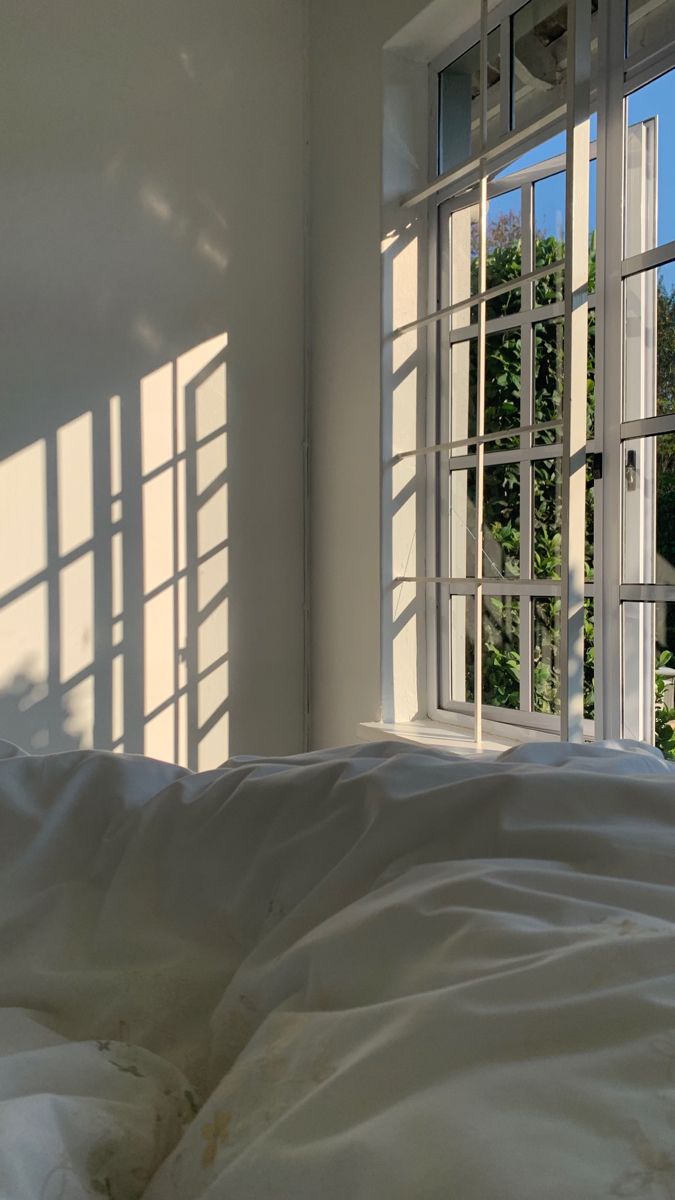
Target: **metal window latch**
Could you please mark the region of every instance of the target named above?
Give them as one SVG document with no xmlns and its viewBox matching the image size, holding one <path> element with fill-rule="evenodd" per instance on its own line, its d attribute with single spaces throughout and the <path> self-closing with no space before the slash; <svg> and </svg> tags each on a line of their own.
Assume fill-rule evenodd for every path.
<svg viewBox="0 0 675 1200">
<path fill-rule="evenodd" d="M 592 471 L 593 479 L 596 480 L 601 480 L 603 476 L 603 458 L 602 453 L 593 453 Z"/>
<path fill-rule="evenodd" d="M 625 475 L 626 487 L 628 491 L 634 491 L 636 487 L 637 476 L 636 453 L 635 449 L 626 451 L 625 470 Z"/>
</svg>

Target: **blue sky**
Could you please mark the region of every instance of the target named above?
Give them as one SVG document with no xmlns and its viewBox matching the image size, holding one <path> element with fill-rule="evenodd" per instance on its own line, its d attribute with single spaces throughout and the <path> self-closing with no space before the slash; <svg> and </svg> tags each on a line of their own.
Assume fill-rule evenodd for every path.
<svg viewBox="0 0 675 1200">
<path fill-rule="evenodd" d="M 656 116 L 658 121 L 659 162 L 658 167 L 658 240 L 660 244 L 675 239 L 675 71 L 671 71 L 642 88 L 628 97 L 628 123 L 632 124 Z M 561 174 L 540 182 L 536 187 L 535 202 L 536 227 L 546 233 L 561 236 L 564 228 L 564 176 Z M 566 138 L 563 132 L 521 157 L 500 173 L 498 177 L 565 153 Z M 590 227 L 594 230 L 597 199 L 595 164 L 592 164 L 590 180 Z M 490 201 L 490 219 L 513 207 L 512 194 Z M 675 287 L 675 264 L 669 264 L 660 270 L 660 275 L 667 287 Z M 597 133 L 597 119 L 594 114 L 591 119 L 591 139 L 595 140 Z"/>
<path fill-rule="evenodd" d="M 659 152 L 658 175 L 658 243 L 675 240 L 675 71 L 670 71 L 628 97 L 628 123 L 632 124 L 654 116 L 658 116 L 658 138 Z M 675 285 L 675 265 L 670 264 L 661 270 L 661 276 L 669 287 Z"/>
</svg>

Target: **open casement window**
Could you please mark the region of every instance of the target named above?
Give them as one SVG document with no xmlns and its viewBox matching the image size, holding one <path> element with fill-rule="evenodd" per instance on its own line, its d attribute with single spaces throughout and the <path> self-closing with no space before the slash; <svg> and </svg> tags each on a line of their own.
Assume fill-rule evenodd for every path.
<svg viewBox="0 0 675 1200">
<path fill-rule="evenodd" d="M 468 713 L 476 698 L 474 662 L 478 620 L 483 659 L 482 700 L 486 718 L 559 729 L 561 666 L 562 479 L 565 334 L 565 138 L 563 133 L 527 156 L 532 164 L 519 163 L 488 182 L 485 251 L 485 281 L 488 292 L 515 281 L 516 285 L 488 298 L 484 306 L 484 384 L 478 389 L 479 305 L 454 306 L 478 292 L 480 199 L 476 189 L 438 205 L 441 305 L 454 309 L 438 326 L 439 381 L 434 442 L 444 447 L 438 457 L 436 485 L 436 548 L 439 582 L 437 590 L 438 709 Z M 590 628 L 593 618 L 594 484 L 592 462 L 595 444 L 589 441 L 586 487 L 585 620 Z M 588 372 L 591 388 L 588 422 L 592 433 L 594 421 L 594 293 L 590 298 Z M 587 653 L 584 702 L 585 732 L 593 733 L 593 665 Z M 482 537 L 477 538 L 477 472 L 482 471 Z M 591 280 L 595 272 L 595 212 L 589 214 Z M 590 145 L 590 178 L 595 185 L 595 143 Z M 482 610 L 477 612 L 476 583 L 481 580 Z"/>
<path fill-rule="evenodd" d="M 430 67 L 436 139 L 430 156 L 437 176 L 405 205 L 428 214 L 431 307 L 393 336 L 425 331 L 428 351 L 428 418 L 424 443 L 396 455 L 426 464 L 426 574 L 393 579 L 427 587 L 428 713 L 439 721 L 471 723 L 480 742 L 485 722 L 574 739 L 625 736 L 651 741 L 675 751 L 675 502 L 675 0 L 506 0 L 492 8 L 482 3 L 479 24 Z"/>
</svg>

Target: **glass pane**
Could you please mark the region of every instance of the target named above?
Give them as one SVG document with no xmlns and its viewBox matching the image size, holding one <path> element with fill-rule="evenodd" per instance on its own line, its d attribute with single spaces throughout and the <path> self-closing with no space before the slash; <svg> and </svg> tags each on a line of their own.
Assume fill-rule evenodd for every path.
<svg viewBox="0 0 675 1200">
<path fill-rule="evenodd" d="M 591 597 L 584 601 L 584 719 L 589 720 L 594 720 L 595 712 L 594 694 L 595 682 L 594 625 L 594 601 Z"/>
<path fill-rule="evenodd" d="M 535 234 L 534 259 L 537 267 L 563 259 L 565 252 L 565 185 L 566 174 L 564 171 L 537 181 L 534 186 L 534 224 Z M 563 300 L 564 294 L 563 280 L 564 273 L 562 268 L 556 272 L 537 281 L 535 288 L 535 304 L 541 306 Z"/>
<path fill-rule="evenodd" d="M 596 319 L 595 310 L 591 309 L 588 316 L 588 360 L 587 383 L 587 439 L 593 439 L 595 432 L 595 365 L 596 343 Z"/>
<path fill-rule="evenodd" d="M 623 733 L 624 737 L 642 740 L 655 744 L 670 759 L 675 759 L 675 603 L 649 603 L 631 602 L 622 604 Z"/>
<path fill-rule="evenodd" d="M 536 460 L 533 464 L 534 492 L 533 515 L 533 576 L 537 579 L 560 579 L 561 563 L 562 474 L 561 459 Z"/>
<path fill-rule="evenodd" d="M 450 406 L 449 419 L 449 438 L 451 442 L 461 441 L 476 435 L 476 412 L 477 394 L 476 390 L 477 372 L 477 339 L 473 338 L 468 340 L 452 344 L 450 348 L 449 365 L 449 402 Z M 459 446 L 452 451 L 452 455 L 464 455 L 472 451 L 465 446 Z"/>
<path fill-rule="evenodd" d="M 474 597 L 453 595 L 448 599 L 449 636 L 448 641 L 447 700 L 454 702 L 470 702 L 474 701 L 475 609 Z M 445 702 L 441 696 L 441 703 Z"/>
<path fill-rule="evenodd" d="M 566 144 L 566 134 L 562 132 L 547 139 L 533 149 L 526 152 L 495 174 L 495 179 L 502 179 L 537 165 L 549 163 L 553 159 L 560 159 L 560 169 L 564 169 L 565 164 L 564 159 Z"/>
<path fill-rule="evenodd" d="M 519 327 L 501 333 L 486 335 L 485 425 L 485 433 L 492 433 L 504 429 L 517 428 L 520 424 L 521 350 L 521 331 Z M 519 435 L 487 444 L 488 452 L 518 447 L 520 440 Z"/>
<path fill-rule="evenodd" d="M 626 109 L 626 157 L 624 254 L 628 257 L 675 239 L 675 183 L 672 166 L 675 137 L 675 69 L 651 82 L 628 97 Z"/>
<path fill-rule="evenodd" d="M 597 204 L 597 160 L 592 158 L 589 164 L 589 294 L 594 294 L 596 289 L 596 248 Z"/>
<path fill-rule="evenodd" d="M 478 42 L 442 71 L 439 76 L 439 171 L 443 173 L 462 163 L 479 152 L 481 108 L 480 95 L 480 51 Z M 501 66 L 499 29 L 495 29 L 488 36 L 488 142 L 492 141 L 500 128 L 499 103 Z"/>
<path fill-rule="evenodd" d="M 477 291 L 478 275 L 479 209 L 477 205 L 472 205 L 450 214 L 448 225 L 449 264 L 448 277 L 448 297 L 443 299 L 444 304 L 454 304 L 468 298 Z M 477 319 L 475 312 L 468 307 L 453 314 L 451 321 L 451 329 L 456 330 L 464 327 Z"/>
<path fill-rule="evenodd" d="M 544 113 L 552 110 L 564 103 L 565 96 L 567 49 L 567 4 L 556 0 L 531 0 L 512 17 L 513 89 L 514 128 L 522 129 Z"/>
<path fill-rule="evenodd" d="M 535 598 L 533 606 L 533 682 L 532 695 L 533 711 L 540 713 L 560 715 L 560 636 L 561 602 L 559 598 Z"/>
<path fill-rule="evenodd" d="M 521 190 L 517 189 L 490 199 L 488 206 L 486 241 L 487 250 L 486 273 L 486 286 L 489 288 L 518 277 L 522 269 Z M 515 288 L 489 301 L 486 306 L 487 319 L 519 311 L 521 303 L 520 288 Z"/>
<path fill-rule="evenodd" d="M 476 577 L 476 520 L 475 497 L 475 469 L 453 471 L 449 473 L 448 496 L 449 517 L 448 528 L 449 543 L 448 574 L 453 578 Z"/>
<path fill-rule="evenodd" d="M 520 463 L 490 464 L 488 454 L 485 455 L 484 488 L 483 574 L 487 577 L 511 578 L 519 576 L 520 530 Z"/>
<path fill-rule="evenodd" d="M 624 525 L 623 578 L 625 583 L 656 583 L 675 584 L 675 432 L 659 436 L 626 441 L 623 445 L 623 507 Z"/>
<path fill-rule="evenodd" d="M 561 419 L 564 375 L 564 318 L 559 318 L 534 325 L 534 423 L 544 423 Z M 535 445 L 551 444 L 560 440 L 562 431 L 558 428 L 535 433 Z"/>
<path fill-rule="evenodd" d="M 560 658 L 561 636 L 561 599 L 553 597 L 536 598 L 533 603 L 533 681 L 532 694 L 533 711 L 545 714 L 560 715 L 561 662 Z M 594 720 L 594 603 L 591 598 L 584 601 L 584 719 Z"/>
<path fill-rule="evenodd" d="M 638 274 L 624 281 L 624 420 L 630 420 L 675 413 L 675 264 L 670 263 L 663 267 Z"/>
<path fill-rule="evenodd" d="M 586 581 L 592 581 L 594 577 L 594 527 L 595 505 L 595 484 L 593 472 L 593 458 L 589 454 L 586 459 L 586 505 L 585 514 L 586 520 L 584 577 Z"/>
<path fill-rule="evenodd" d="M 632 59 L 641 59 L 660 49 L 675 37 L 675 0 L 628 0 L 627 52 Z"/>
<path fill-rule="evenodd" d="M 510 596 L 498 597 L 490 596 L 485 598 L 483 614 L 482 644 L 483 648 L 483 704 L 518 710 L 520 706 L 520 605 L 518 599 Z"/>
</svg>

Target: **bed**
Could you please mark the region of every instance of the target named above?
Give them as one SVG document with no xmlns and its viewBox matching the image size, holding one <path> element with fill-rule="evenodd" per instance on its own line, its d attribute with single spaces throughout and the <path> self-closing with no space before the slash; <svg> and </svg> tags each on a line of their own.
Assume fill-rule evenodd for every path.
<svg viewBox="0 0 675 1200">
<path fill-rule="evenodd" d="M 675 1198 L 675 774 L 655 750 L 625 744 L 574 747 L 551 743 L 473 759 L 389 743 L 277 759 L 234 759 L 223 769 L 200 775 L 147 759 L 87 752 L 35 757 L 0 744 L 0 1195 L 10 1200 L 448 1200 L 578 1200 Z"/>
</svg>

